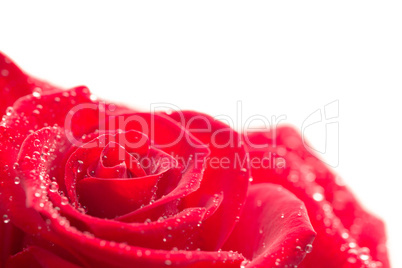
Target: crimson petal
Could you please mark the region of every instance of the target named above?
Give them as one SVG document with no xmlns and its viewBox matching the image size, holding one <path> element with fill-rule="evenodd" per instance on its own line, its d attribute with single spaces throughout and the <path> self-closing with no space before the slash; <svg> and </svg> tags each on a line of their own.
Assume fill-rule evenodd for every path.
<svg viewBox="0 0 402 268">
<path fill-rule="evenodd" d="M 77 268 L 82 267 L 63 259 L 56 255 L 44 249 L 34 246 L 30 246 L 19 253 L 13 256 L 9 259 L 6 267 L 9 268 L 30 267 L 45 268 L 51 268 L 55 267 L 66 268 Z"/>
<path fill-rule="evenodd" d="M 279 184 L 292 192 L 305 203 L 313 226 L 317 234 L 314 244 L 316 250 L 309 254 L 301 264 L 301 267 L 376 267 L 382 265 L 382 267 L 389 267 L 388 259 L 385 244 L 385 233 L 383 223 L 378 219 L 364 210 L 348 188 L 339 184 L 339 179 L 316 157 L 306 150 L 299 134 L 294 130 L 288 127 L 281 127 L 276 130 L 276 134 L 270 132 L 249 134 L 246 139 L 251 158 L 261 159 L 268 157 L 282 158 L 286 166 L 274 166 L 267 168 L 261 166 L 253 168 L 252 172 L 255 184 L 263 182 L 270 182 Z M 268 144 L 268 148 L 262 149 L 256 147 Z M 338 193 L 342 194 L 335 197 Z"/>
<path fill-rule="evenodd" d="M 267 183 L 261 183 L 250 187 L 244 209 L 239 222 L 223 248 L 227 250 L 235 250 L 243 254 L 250 262 L 247 267 L 272 267 L 276 266 L 285 267 L 292 267 L 298 265 L 303 259 L 306 254 L 310 252 L 315 233 L 309 220 L 306 209 L 302 201 L 301 201 L 291 193 L 280 186 Z"/>
<path fill-rule="evenodd" d="M 186 206 L 195 206 L 202 201 L 205 195 L 211 195 L 222 192 L 224 196 L 223 202 L 216 213 L 205 223 L 203 227 L 204 231 L 202 240 L 204 244 L 204 248 L 210 250 L 216 250 L 221 247 L 234 227 L 240 214 L 245 201 L 250 175 L 248 169 L 248 159 L 244 150 L 243 146 L 239 143 L 240 135 L 224 123 L 218 121 L 207 115 L 190 111 L 176 112 L 169 115 L 172 118 L 188 129 L 190 133 L 200 140 L 203 144 L 208 144 L 211 151 L 210 160 L 206 165 L 206 169 L 203 176 L 203 181 L 200 189 L 196 192 L 184 199 Z M 218 160 L 227 159 L 229 164 L 229 168 L 214 168 L 213 159 Z"/>
</svg>

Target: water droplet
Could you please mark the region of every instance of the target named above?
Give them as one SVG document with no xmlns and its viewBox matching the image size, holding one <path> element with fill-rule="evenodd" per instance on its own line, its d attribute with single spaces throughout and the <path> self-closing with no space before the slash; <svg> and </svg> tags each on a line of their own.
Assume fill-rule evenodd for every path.
<svg viewBox="0 0 402 268">
<path fill-rule="evenodd" d="M 313 246 L 311 244 L 307 244 L 305 248 L 305 252 L 307 253 L 311 253 L 313 249 Z"/>
<path fill-rule="evenodd" d="M 8 222 L 9 224 L 10 220 L 8 216 L 9 215 L 4 214 L 3 217 L 3 222 L 7 224 Z"/>
<path fill-rule="evenodd" d="M 275 264 L 277 266 L 281 265 L 280 264 L 280 259 L 276 259 Z"/>
<path fill-rule="evenodd" d="M 345 239 L 349 238 L 349 234 L 347 232 L 343 232 L 345 233 L 341 233 L 343 234 L 341 235 L 343 239 Z"/>
<path fill-rule="evenodd" d="M 245 260 L 241 262 L 240 267 L 241 268 L 245 268 L 249 262 L 248 260 Z"/>
<path fill-rule="evenodd" d="M 6 111 L 6 115 L 9 116 L 13 113 L 14 110 L 13 107 L 11 107 L 11 106 L 7 108 Z"/>
<path fill-rule="evenodd" d="M 310 172 L 309 173 L 305 175 L 305 179 L 310 182 L 312 182 L 316 179 L 316 175 L 314 173 Z"/>
<path fill-rule="evenodd" d="M 168 260 L 166 260 L 165 263 L 165 265 L 170 266 L 172 263 L 172 261 Z"/>
<path fill-rule="evenodd" d="M 64 205 L 68 204 L 68 198 L 66 196 L 62 196 L 61 200 L 61 204 Z"/>
<path fill-rule="evenodd" d="M 367 261 L 368 260 L 370 256 L 368 254 L 364 253 L 360 253 L 359 256 L 360 259 L 364 261 Z"/>
<path fill-rule="evenodd" d="M 314 193 L 313 195 L 313 199 L 318 202 L 323 200 L 324 198 L 324 196 L 320 193 L 316 192 L 318 193 Z"/>
<path fill-rule="evenodd" d="M 38 87 L 36 87 L 33 91 L 33 93 L 32 93 L 35 98 L 40 98 L 41 96 L 42 90 Z"/>
<path fill-rule="evenodd" d="M 103 247 L 106 245 L 106 241 L 105 240 L 101 240 L 100 242 L 100 246 Z"/>
<path fill-rule="evenodd" d="M 60 102 L 61 98 L 60 100 L 60 97 L 55 97 L 54 100 L 56 102 Z"/>
<path fill-rule="evenodd" d="M 355 257 L 350 257 L 346 260 L 350 263 L 356 263 L 356 261 L 357 261 Z"/>
<path fill-rule="evenodd" d="M 91 102 L 92 101 L 96 101 L 98 99 L 96 95 L 91 94 L 90 97 Z"/>
<path fill-rule="evenodd" d="M 58 188 L 59 188 L 57 183 L 56 181 L 52 181 L 49 186 L 49 188 L 50 192 L 54 192 L 53 193 L 57 192 Z"/>
<path fill-rule="evenodd" d="M 282 220 L 284 218 L 284 214 L 282 212 L 281 216 Z"/>
<path fill-rule="evenodd" d="M 19 177 L 15 177 L 14 179 L 14 183 L 17 185 L 20 184 L 20 178 Z"/>
<path fill-rule="evenodd" d="M 253 177 L 250 177 L 249 180 L 249 182 L 252 182 L 253 181 Z"/>
<path fill-rule="evenodd" d="M 39 147 L 41 143 L 42 142 L 38 139 L 35 139 L 33 143 L 33 144 L 35 147 Z"/>
<path fill-rule="evenodd" d="M 9 71 L 5 69 L 4 68 L 1 72 L 1 75 L 4 76 L 8 76 L 9 75 Z"/>
<path fill-rule="evenodd" d="M 16 161 L 13 165 L 13 169 L 15 170 L 18 169 L 19 165 Z"/>
<path fill-rule="evenodd" d="M 77 173 L 81 173 L 82 171 L 82 166 L 84 163 L 84 162 L 80 160 L 76 161 L 78 162 Z"/>
</svg>

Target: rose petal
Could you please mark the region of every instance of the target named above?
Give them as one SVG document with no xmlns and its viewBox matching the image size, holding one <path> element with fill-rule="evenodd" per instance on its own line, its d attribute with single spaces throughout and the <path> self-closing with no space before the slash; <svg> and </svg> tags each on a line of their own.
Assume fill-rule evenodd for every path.
<svg viewBox="0 0 402 268">
<path fill-rule="evenodd" d="M 277 185 L 265 183 L 250 186 L 244 209 L 239 222 L 223 248 L 227 250 L 231 249 L 238 251 L 251 261 L 247 267 L 272 267 L 276 266 L 285 267 L 292 267 L 298 265 L 303 259 L 306 254 L 306 247 L 308 253 L 315 236 L 315 233 L 310 223 L 306 209 L 303 203 L 291 193 Z"/>
<path fill-rule="evenodd" d="M 76 187 L 79 194 L 79 202 L 88 209 L 88 213 L 95 216 L 105 218 L 113 218 L 130 212 L 149 202 L 154 194 L 155 190 L 154 188 L 159 178 L 158 174 L 140 178 L 114 178 L 110 179 L 96 178 L 86 178 L 78 182 Z"/>
<path fill-rule="evenodd" d="M 220 248 L 228 237 L 236 222 L 240 214 L 245 201 L 250 175 L 248 169 L 248 160 L 243 147 L 239 143 L 240 136 L 231 128 L 207 115 L 189 111 L 185 111 L 179 113 L 175 112 L 169 115 L 172 118 L 188 128 L 190 133 L 200 140 L 203 144 L 208 144 L 211 151 L 210 159 L 216 159 L 220 161 L 227 158 L 228 167 L 219 166 L 215 168 L 211 161 L 206 164 L 206 169 L 204 173 L 202 184 L 199 190 L 184 200 L 186 206 L 194 206 L 202 200 L 204 195 L 212 195 L 223 191 L 224 199 L 218 211 L 207 221 L 203 227 L 204 232 L 203 237 L 204 249 L 212 250 L 216 250 Z"/>
<path fill-rule="evenodd" d="M 59 257 L 48 251 L 38 247 L 32 246 L 25 249 L 21 252 L 13 256 L 9 259 L 7 264 L 7 268 L 29 267 L 48 268 L 58 267 L 63 268 L 77 268 L 82 267 L 77 265 Z"/>
<path fill-rule="evenodd" d="M 22 246 L 23 232 L 19 229 L 15 227 L 9 219 L 7 214 L 0 214 L 0 246 L 1 250 L 0 255 L 0 267 L 5 267 L 5 263 L 9 256 L 13 255 L 22 250 Z M 3 216 L 6 215 L 6 217 Z"/>
<path fill-rule="evenodd" d="M 304 146 L 300 137 L 296 132 L 287 128 L 277 128 L 275 137 L 270 133 L 255 133 L 248 135 L 246 143 L 250 152 L 250 158 L 262 159 L 267 157 L 284 159 L 286 165 L 279 167 L 275 165 L 268 168 L 254 167 L 252 171 L 254 179 L 253 183 L 270 182 L 282 185 L 293 193 L 305 203 L 313 226 L 317 233 L 314 244 L 315 250 L 305 258 L 300 266 L 329 267 L 358 267 L 366 265 L 378 265 L 378 261 L 382 262 L 383 267 L 389 267 L 385 245 L 385 238 L 383 226 L 381 222 L 363 210 L 360 205 L 346 187 L 338 185 L 334 175 L 329 176 L 329 170 L 318 159 L 302 148 Z M 350 214 L 335 213 L 337 207 L 347 208 Z M 348 198 L 333 198 L 334 193 L 345 193 Z M 355 228 L 348 228 L 348 224 L 343 225 L 349 221 L 354 221 Z M 269 144 L 268 148 L 257 149 L 255 145 Z M 365 241 L 360 238 L 362 233 L 371 238 Z M 254 145 L 250 145 L 249 141 Z"/>
<path fill-rule="evenodd" d="M 187 130 L 178 125 L 173 120 L 156 115 L 138 113 L 140 114 L 126 115 L 127 119 L 124 128 L 116 124 L 116 129 L 129 129 L 143 132 L 145 135 L 149 136 L 150 140 L 156 148 L 161 148 L 165 152 L 180 160 L 179 163 L 184 166 L 184 171 L 182 175 L 178 177 L 179 174 L 162 178 L 158 184 L 158 191 L 164 193 L 158 200 L 135 211 L 129 214 L 116 218 L 117 220 L 129 222 L 138 221 L 143 221 L 148 218 L 155 218 L 155 215 L 161 215 L 161 211 L 171 211 L 171 215 L 180 211 L 177 200 L 192 193 L 198 189 L 203 178 L 202 174 L 206 157 L 209 155 L 209 150 L 204 146 L 197 139 L 187 132 Z M 198 207 L 198 205 L 193 206 L 188 206 L 182 207 Z M 185 140 L 183 135 L 187 135 Z M 170 209 L 165 209 L 167 205 Z M 184 162 L 180 163 L 183 159 Z"/>
<path fill-rule="evenodd" d="M 51 229 L 63 239 L 63 245 L 69 247 L 74 247 L 76 251 L 85 254 L 87 260 L 94 266 L 100 267 L 100 265 L 118 267 L 159 267 L 168 265 L 190 267 L 203 267 L 207 266 L 220 267 L 238 267 L 244 259 L 242 255 L 234 252 L 227 252 L 223 251 L 219 252 L 191 251 L 174 251 L 156 250 L 139 247 L 130 246 L 125 243 L 117 243 L 113 241 L 107 241 L 94 237 L 91 235 L 86 235 L 67 225 L 64 219 L 52 221 Z M 51 217 L 51 215 L 45 212 L 44 216 Z"/>
<path fill-rule="evenodd" d="M 171 217 L 162 217 L 156 221 L 147 221 L 143 223 L 127 223 L 93 217 L 89 215 L 80 213 L 74 208 L 68 204 L 62 205 L 60 196 L 54 193 L 50 193 L 50 197 L 54 206 L 59 208 L 62 215 L 72 222 L 71 224 L 79 229 L 90 233 L 101 239 L 110 240 L 117 242 L 123 242 L 131 245 L 149 248 L 170 250 L 174 248 L 192 250 L 199 248 L 199 230 L 204 221 L 214 213 L 221 203 L 222 196 L 211 197 L 209 202 L 204 207 L 198 208 L 189 208 Z M 57 217 L 52 217 L 52 221 L 57 219 Z"/>
</svg>

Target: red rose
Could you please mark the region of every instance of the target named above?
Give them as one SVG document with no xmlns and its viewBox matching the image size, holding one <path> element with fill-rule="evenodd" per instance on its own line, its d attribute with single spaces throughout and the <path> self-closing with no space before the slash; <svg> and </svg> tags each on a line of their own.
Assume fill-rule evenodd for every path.
<svg viewBox="0 0 402 268">
<path fill-rule="evenodd" d="M 206 115 L 193 112 L 162 114 L 144 113 L 96 100 L 85 87 L 62 90 L 26 75 L 5 56 L 0 54 L 0 113 L 3 117 L 0 126 L 0 216 L 1 267 L 159 267 L 163 266 L 202 267 L 214 266 L 223 267 L 388 267 L 383 223 L 365 211 L 346 187 L 339 184 L 331 171 L 314 156 L 304 149 L 299 136 L 293 129 L 284 127 L 276 130 L 276 137 L 269 132 L 242 136 L 224 124 Z M 263 166 L 266 154 L 274 154 L 282 159 L 282 165 Z"/>
</svg>

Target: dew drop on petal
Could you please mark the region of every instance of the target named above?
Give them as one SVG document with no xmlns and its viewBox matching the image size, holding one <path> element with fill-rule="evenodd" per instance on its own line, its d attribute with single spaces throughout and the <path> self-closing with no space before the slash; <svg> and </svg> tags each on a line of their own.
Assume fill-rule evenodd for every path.
<svg viewBox="0 0 402 268">
<path fill-rule="evenodd" d="M 240 267 L 241 268 L 245 268 L 249 262 L 248 260 L 245 260 L 241 262 Z"/>
<path fill-rule="evenodd" d="M 346 232 L 345 232 L 341 234 L 342 238 L 346 239 L 349 238 L 349 234 Z"/>
<path fill-rule="evenodd" d="M 275 264 L 277 266 L 281 265 L 280 264 L 280 259 L 276 259 Z"/>
<path fill-rule="evenodd" d="M 7 69 L 3 69 L 1 72 L 1 75 L 5 77 L 9 75 L 9 71 Z"/>
<path fill-rule="evenodd" d="M 350 242 L 349 245 L 350 248 L 355 248 L 356 247 L 356 243 L 352 242 Z"/>
<path fill-rule="evenodd" d="M 35 139 L 33 143 L 34 147 L 39 147 L 41 143 L 42 142 L 38 139 Z"/>
<path fill-rule="evenodd" d="M 53 193 L 57 192 L 58 188 L 58 185 L 56 181 L 52 181 L 49 186 L 49 188 L 50 192 L 54 192 Z"/>
<path fill-rule="evenodd" d="M 19 165 L 18 162 L 16 162 L 13 164 L 13 168 L 14 170 L 18 169 Z"/>
<path fill-rule="evenodd" d="M 36 98 L 40 98 L 41 96 L 42 90 L 38 87 L 36 87 L 33 91 L 32 95 Z"/>
<path fill-rule="evenodd" d="M 320 193 L 316 192 L 318 193 L 314 193 L 313 195 L 313 199 L 318 202 L 323 200 L 324 198 L 324 196 Z"/>
<path fill-rule="evenodd" d="M 21 181 L 19 177 L 15 177 L 14 179 L 14 183 L 17 185 L 20 184 L 20 180 Z"/>
<path fill-rule="evenodd" d="M 165 265 L 170 266 L 172 263 L 172 261 L 168 260 L 166 260 L 165 263 Z"/>
<path fill-rule="evenodd" d="M 361 253 L 360 255 L 359 253 L 359 258 L 364 261 L 367 261 L 369 259 L 369 255 L 365 254 L 366 253 Z"/>
<path fill-rule="evenodd" d="M 6 115 L 9 116 L 13 113 L 14 110 L 13 107 L 11 107 L 11 106 L 7 108 L 6 111 Z"/>
<path fill-rule="evenodd" d="M 353 257 L 350 257 L 346 260 L 350 263 L 356 263 L 356 261 L 357 261 L 355 257 L 351 256 Z"/>
<path fill-rule="evenodd" d="M 313 249 L 313 246 L 311 244 L 307 244 L 305 248 L 305 252 L 307 253 L 311 253 Z"/>
<path fill-rule="evenodd" d="M 359 254 L 359 258 L 364 261 L 366 261 L 370 259 L 370 249 L 366 247 L 362 247 L 360 250 Z"/>
<path fill-rule="evenodd" d="M 245 168 L 241 168 L 240 171 L 242 174 L 242 175 L 246 175 L 247 173 L 247 169 Z"/>
<path fill-rule="evenodd" d="M 64 205 L 68 204 L 68 198 L 66 196 L 62 196 L 61 200 L 61 204 Z"/>
<path fill-rule="evenodd" d="M 7 224 L 8 222 L 9 224 L 10 220 L 8 216 L 9 215 L 4 214 L 3 217 L 3 222 Z"/>
</svg>

